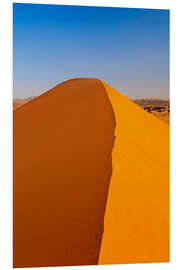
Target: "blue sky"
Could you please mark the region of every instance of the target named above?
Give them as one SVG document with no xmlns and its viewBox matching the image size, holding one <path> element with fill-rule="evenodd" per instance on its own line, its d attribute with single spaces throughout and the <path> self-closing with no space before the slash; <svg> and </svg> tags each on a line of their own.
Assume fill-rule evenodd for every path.
<svg viewBox="0 0 180 270">
<path fill-rule="evenodd" d="M 169 10 L 156 10 L 121 8 L 97 7 L 64 6 L 56 5 L 24 4 L 15 3 L 13 6 L 13 94 L 14 98 L 25 98 L 39 95 L 56 85 L 66 80 L 77 77 L 88 77 L 99 78 L 119 91 L 128 97 L 133 98 L 158 98 L 169 99 Z"/>
</svg>

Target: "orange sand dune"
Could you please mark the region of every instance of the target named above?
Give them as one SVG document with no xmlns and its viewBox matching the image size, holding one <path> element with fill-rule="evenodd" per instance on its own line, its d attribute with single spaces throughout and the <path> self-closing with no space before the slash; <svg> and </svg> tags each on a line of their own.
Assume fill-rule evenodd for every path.
<svg viewBox="0 0 180 270">
<path fill-rule="evenodd" d="M 115 114 L 116 124 L 115 135 L 116 137 L 112 155 L 113 172 L 110 185 L 104 223 L 104 231 L 99 260 L 99 264 L 112 264 L 127 263 L 150 262 L 169 262 L 169 129 L 167 124 L 148 113 L 138 106 L 104 83 L 104 85 L 113 108 Z"/>
<path fill-rule="evenodd" d="M 169 261 L 169 132 L 168 125 L 147 112 L 100 80 L 92 79 L 74 79 L 59 85 L 46 93 L 24 105 L 14 111 L 14 237 L 14 267 L 35 266 L 106 264 L 112 264 L 146 262 L 164 262 Z"/>
<path fill-rule="evenodd" d="M 76 79 L 61 84 L 46 93 L 24 105 L 14 111 L 14 185 L 13 189 L 14 211 L 13 261 L 14 267 L 22 267 L 68 265 L 78 265 L 97 264 L 101 242 L 108 189 L 112 171 L 112 159 L 111 155 L 114 139 L 115 120 L 112 108 L 102 84 L 98 79 Z"/>
</svg>

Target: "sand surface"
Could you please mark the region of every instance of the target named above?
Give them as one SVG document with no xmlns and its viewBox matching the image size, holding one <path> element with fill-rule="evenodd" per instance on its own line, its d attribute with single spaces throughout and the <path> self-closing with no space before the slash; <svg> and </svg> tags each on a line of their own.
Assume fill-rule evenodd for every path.
<svg viewBox="0 0 180 270">
<path fill-rule="evenodd" d="M 169 126 L 151 114 L 145 111 L 134 103 L 106 84 L 104 84 L 107 93 L 114 110 L 116 125 L 115 134 L 116 138 L 112 156 L 113 170 L 108 196 L 107 205 L 104 223 L 104 231 L 100 253 L 99 264 L 139 263 L 148 262 L 169 262 Z"/>
<path fill-rule="evenodd" d="M 13 212 L 13 267 L 22 267 L 68 265 L 80 265 L 97 264 L 104 226 L 104 216 L 108 191 L 112 170 L 112 151 L 114 140 L 115 121 L 113 111 L 102 83 L 95 79 L 75 79 L 62 84 L 16 109 L 14 113 L 14 126 L 13 143 L 14 147 Z"/>
</svg>

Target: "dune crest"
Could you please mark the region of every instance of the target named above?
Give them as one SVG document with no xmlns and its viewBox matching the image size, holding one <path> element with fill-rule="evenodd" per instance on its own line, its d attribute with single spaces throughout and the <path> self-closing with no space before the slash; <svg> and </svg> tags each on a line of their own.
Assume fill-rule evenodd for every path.
<svg viewBox="0 0 180 270">
<path fill-rule="evenodd" d="M 148 113 L 131 101 L 109 86 L 103 83 L 114 111 L 116 121 L 115 136 L 115 142 L 112 155 L 112 163 L 113 169 L 108 196 L 104 224 L 104 232 L 100 251 L 99 264 L 141 263 L 148 262 L 169 262 L 169 128 L 165 123 Z"/>
</svg>

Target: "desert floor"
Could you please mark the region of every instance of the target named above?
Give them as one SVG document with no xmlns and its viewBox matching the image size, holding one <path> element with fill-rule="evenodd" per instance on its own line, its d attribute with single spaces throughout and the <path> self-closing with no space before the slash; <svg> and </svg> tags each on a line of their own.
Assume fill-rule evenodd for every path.
<svg viewBox="0 0 180 270">
<path fill-rule="evenodd" d="M 165 100 L 151 99 L 136 99 L 138 100 L 133 100 L 134 102 L 143 108 L 150 113 L 151 113 L 168 124 L 170 123 L 170 106 L 169 101 Z"/>
</svg>

